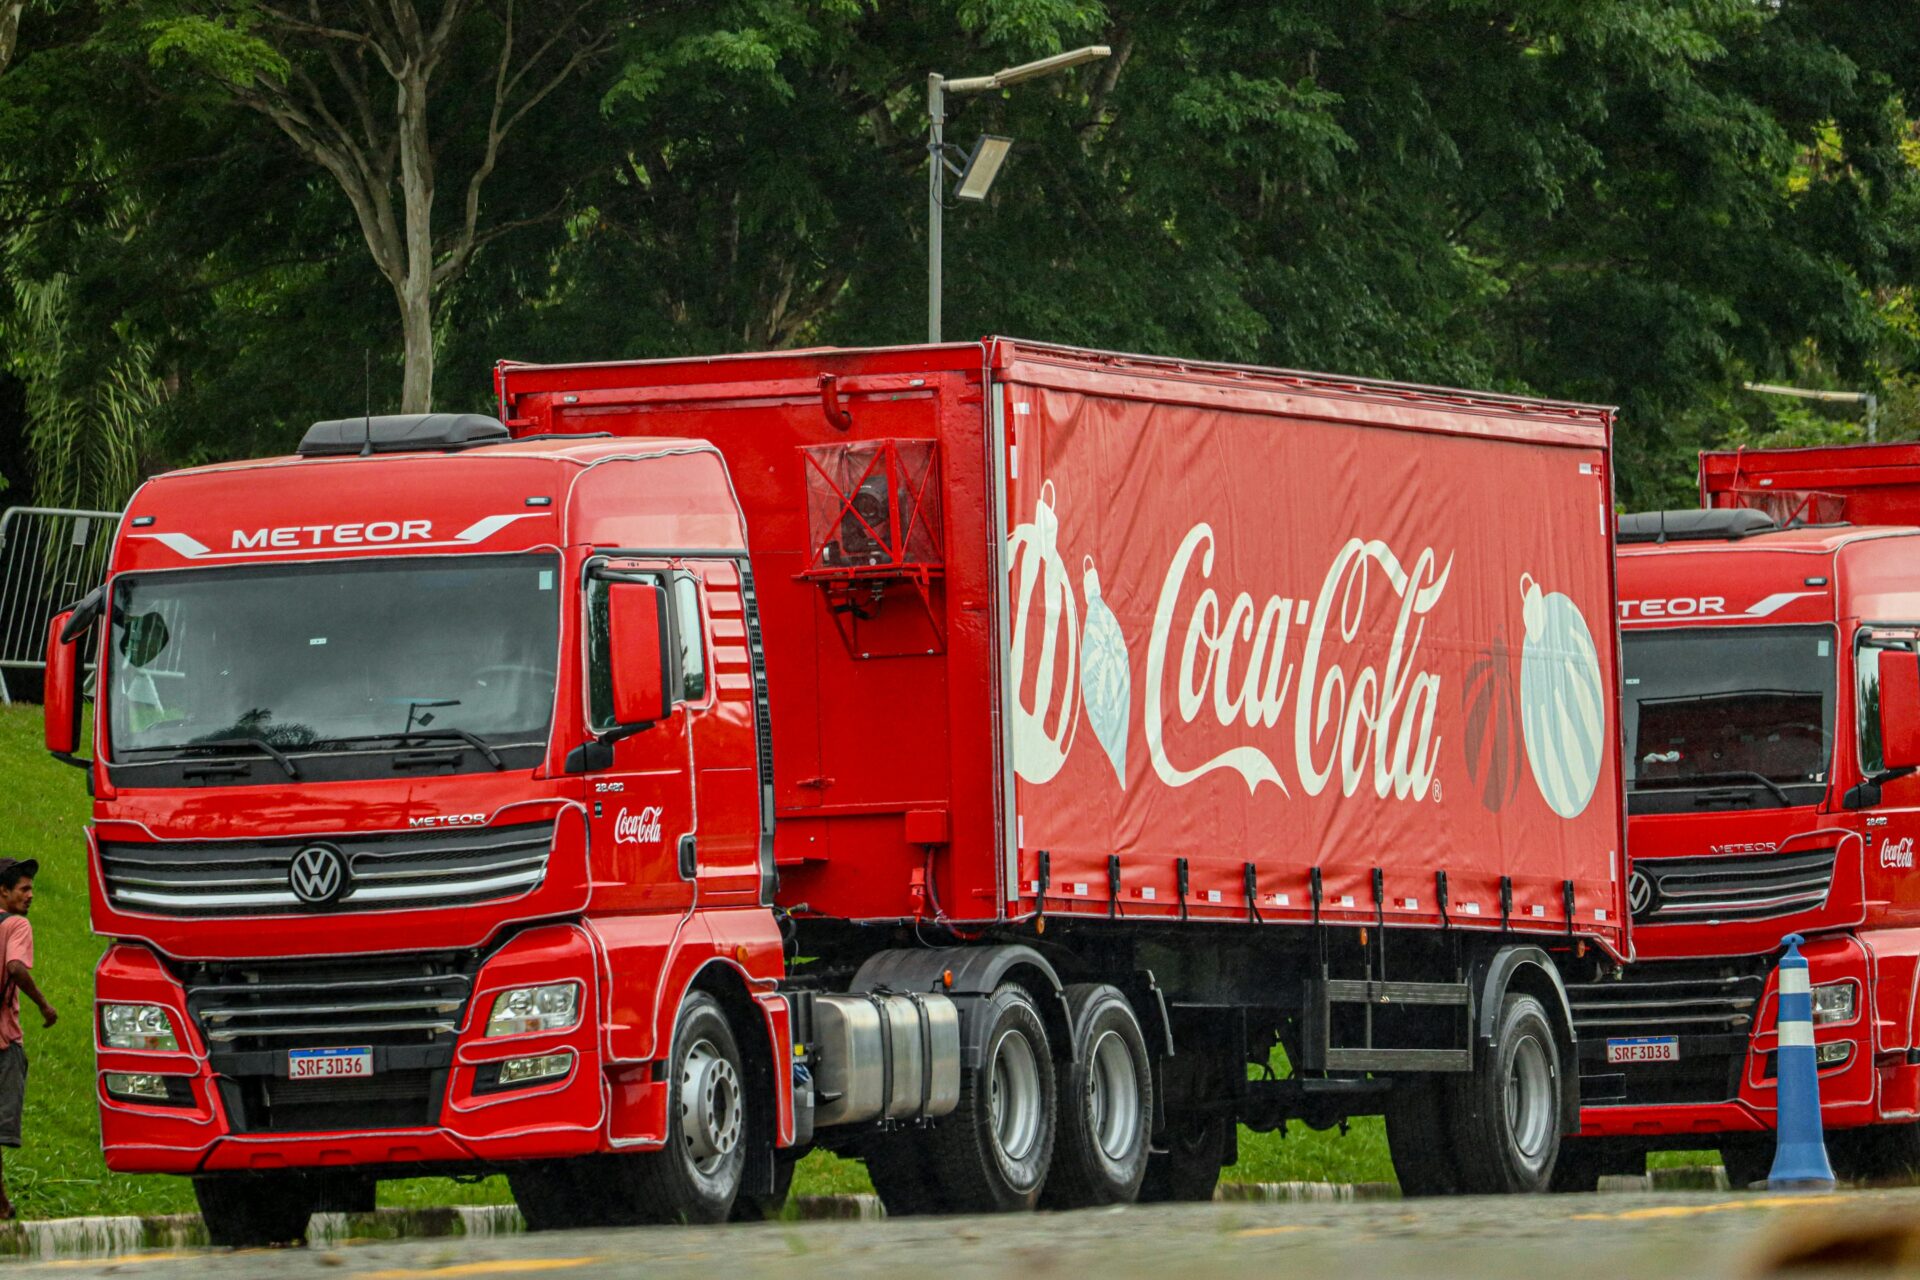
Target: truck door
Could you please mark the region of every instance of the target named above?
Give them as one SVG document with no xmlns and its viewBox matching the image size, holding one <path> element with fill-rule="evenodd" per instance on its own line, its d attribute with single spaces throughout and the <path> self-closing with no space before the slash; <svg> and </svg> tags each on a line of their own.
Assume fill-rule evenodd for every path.
<svg viewBox="0 0 1920 1280">
<path fill-rule="evenodd" d="M 702 905 L 749 904 L 759 900 L 761 881 L 762 784 L 757 749 L 756 689 L 740 566 L 733 561 L 707 561 L 687 565 L 672 576 L 674 618 L 685 660 L 684 677 L 694 761 L 694 791 L 699 820 L 696 842 L 696 875 Z"/>
<path fill-rule="evenodd" d="M 1879 802 L 1863 809 L 1864 833 L 1865 889 L 1868 903 L 1885 903 L 1888 916 L 1878 923 L 1905 923 L 1920 918 L 1920 879 L 1916 879 L 1916 851 L 1920 849 L 1920 774 L 1894 778 L 1881 784 Z M 1879 658 L 1888 651 L 1912 651 L 1920 637 L 1920 626 L 1863 625 L 1855 638 L 1855 726 L 1861 776 L 1871 779 L 1885 767 L 1880 750 Z"/>
<path fill-rule="evenodd" d="M 674 705 L 671 715 L 649 728 L 617 737 L 589 766 L 585 778 L 591 842 L 591 869 L 597 906 L 618 909 L 683 909 L 693 901 L 693 859 L 697 848 L 699 819 L 693 782 L 694 736 L 690 724 L 699 711 L 698 701 L 684 697 L 689 685 L 684 654 L 675 659 L 679 679 L 668 678 Z M 640 581 L 659 587 L 672 598 L 674 571 L 661 563 L 599 558 L 588 563 L 583 588 L 586 679 L 584 715 L 588 732 L 596 737 L 615 734 L 608 621 L 608 589 L 617 581 Z"/>
</svg>

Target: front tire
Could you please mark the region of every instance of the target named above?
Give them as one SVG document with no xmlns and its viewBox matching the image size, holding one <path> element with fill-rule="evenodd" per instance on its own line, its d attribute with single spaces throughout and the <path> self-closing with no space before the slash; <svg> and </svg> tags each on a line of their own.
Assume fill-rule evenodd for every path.
<svg viewBox="0 0 1920 1280">
<path fill-rule="evenodd" d="M 198 1176 L 192 1182 L 211 1245 L 219 1247 L 257 1247 L 304 1242 L 312 1213 L 324 1211 L 358 1211 L 364 1206 L 370 1208 L 372 1181 L 339 1175 L 280 1172 L 267 1173 Z"/>
<path fill-rule="evenodd" d="M 1059 1111 L 1059 1135 L 1043 1201 L 1050 1208 L 1075 1208 L 1130 1203 L 1137 1198 L 1146 1171 L 1153 1111 L 1152 1073 L 1143 1032 L 1125 995 L 1108 984 L 1085 984 L 1067 988 L 1066 996 L 1073 1036 L 1071 1061 Z"/>
<path fill-rule="evenodd" d="M 1564 1084 L 1559 1067 L 1559 1046 L 1545 1008 L 1534 996 L 1511 992 L 1504 997 L 1485 1069 L 1452 1083 L 1449 1111 L 1461 1191 L 1472 1194 L 1538 1193 L 1548 1190 L 1560 1145 L 1560 1117 Z"/>
<path fill-rule="evenodd" d="M 742 1054 L 722 1006 L 711 994 L 694 990 L 683 1003 L 675 1027 L 667 1079 L 671 1087 L 667 1143 L 661 1151 L 618 1157 L 629 1220 L 644 1223 L 719 1223 L 728 1220 L 744 1179 L 749 1111 Z"/>
<path fill-rule="evenodd" d="M 997 1212 L 1034 1209 L 1046 1181 L 1054 1151 L 1057 1113 L 1055 1071 L 1047 1032 L 1032 996 L 1016 983 L 1006 983 L 980 1005 L 978 1015 L 984 1022 L 980 1066 L 963 1074 L 958 1104 L 929 1134 L 924 1169 L 935 1209 L 944 1212 Z"/>
</svg>

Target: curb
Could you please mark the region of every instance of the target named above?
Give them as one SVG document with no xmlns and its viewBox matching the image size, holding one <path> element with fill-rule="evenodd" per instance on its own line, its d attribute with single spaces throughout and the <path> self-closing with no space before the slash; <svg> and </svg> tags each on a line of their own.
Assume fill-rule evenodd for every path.
<svg viewBox="0 0 1920 1280">
<path fill-rule="evenodd" d="M 99 1216 L 0 1223 L 0 1258 L 36 1259 L 93 1258 L 207 1246 L 206 1230 L 198 1214 Z M 524 1221 L 513 1205 L 476 1205 L 376 1210 L 370 1213 L 328 1213 L 315 1215 L 309 1226 L 309 1248 L 330 1248 L 352 1240 L 391 1240 L 405 1238 L 486 1237 L 524 1232 Z M 1394 1184 L 1381 1182 L 1343 1184 L 1299 1181 L 1220 1184 L 1215 1193 L 1215 1202 L 1249 1204 L 1318 1204 L 1395 1199 L 1399 1193 Z M 1690 1190 L 1727 1191 L 1725 1171 L 1717 1165 L 1654 1170 L 1641 1176 L 1603 1176 L 1599 1186 L 1602 1193 L 1643 1193 Z M 873 1221 L 886 1216 L 878 1197 L 870 1193 L 794 1197 L 782 1218 L 789 1221 Z"/>
</svg>

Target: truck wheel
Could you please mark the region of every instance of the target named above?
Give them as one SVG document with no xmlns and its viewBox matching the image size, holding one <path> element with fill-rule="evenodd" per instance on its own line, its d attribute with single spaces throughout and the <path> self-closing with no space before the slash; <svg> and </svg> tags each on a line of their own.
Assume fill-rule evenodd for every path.
<svg viewBox="0 0 1920 1280">
<path fill-rule="evenodd" d="M 518 1208 L 530 1231 L 564 1230 L 617 1225 L 617 1212 L 607 1189 L 620 1181 L 606 1163 L 621 1157 L 585 1156 L 572 1158 L 517 1163 L 507 1172 L 508 1182 Z"/>
<path fill-rule="evenodd" d="M 1043 1201 L 1050 1208 L 1074 1208 L 1132 1202 L 1137 1197 L 1147 1164 L 1152 1113 L 1152 1075 L 1143 1032 L 1127 999 L 1118 989 L 1104 983 L 1069 986 L 1066 996 L 1073 1037 L 1072 1057 L 1059 1111 L 1059 1134 Z"/>
<path fill-rule="evenodd" d="M 712 995 L 694 990 L 682 1004 L 674 1034 L 667 1078 L 671 1088 L 667 1142 L 661 1151 L 622 1157 L 619 1161 L 631 1221 L 717 1223 L 727 1221 L 742 1184 L 748 1144 L 746 1130 L 748 1108 L 742 1055 L 722 1007 Z"/>
<path fill-rule="evenodd" d="M 937 1210 L 947 1212 L 986 1212 L 1033 1209 L 1046 1182 L 1055 1143 L 1056 1087 L 1053 1059 L 1045 1027 L 1032 997 L 1019 984 L 1005 983 L 980 1005 L 978 1016 L 984 1021 L 979 1067 L 963 1071 L 958 1104 L 929 1134 L 926 1167 Z"/>
<path fill-rule="evenodd" d="M 1721 1156 L 1725 1174 L 1731 1190 L 1746 1190 L 1755 1184 L 1764 1182 L 1770 1174 L 1775 1154 L 1776 1143 L 1773 1134 L 1744 1135 L 1726 1140 L 1721 1147 Z"/>
<path fill-rule="evenodd" d="M 1170 1115 L 1162 1139 L 1165 1149 L 1150 1152 L 1137 1198 L 1143 1202 L 1211 1202 L 1226 1158 L 1231 1118 L 1223 1113 Z"/>
<path fill-rule="evenodd" d="M 1431 1079 L 1397 1078 L 1386 1102 L 1385 1121 L 1391 1159 L 1403 1197 L 1457 1195 L 1460 1189 L 1460 1175 L 1455 1163 L 1445 1110 L 1447 1090 Z"/>
<path fill-rule="evenodd" d="M 1481 1070 L 1452 1083 L 1448 1108 L 1462 1192 L 1475 1194 L 1530 1193 L 1547 1190 L 1559 1148 L 1562 1090 L 1557 1039 L 1543 1004 L 1532 996 L 1511 991 L 1503 999 L 1491 1052 Z"/>
<path fill-rule="evenodd" d="M 304 1242 L 309 1220 L 320 1201 L 322 1190 L 306 1175 L 293 1173 L 198 1176 L 192 1180 L 210 1244 L 219 1247 L 256 1247 Z"/>
<path fill-rule="evenodd" d="M 929 1173 L 926 1147 L 931 1135 L 924 1131 L 911 1130 L 871 1136 L 862 1143 L 862 1155 L 875 1190 L 888 1217 L 902 1217 L 937 1212 L 941 1204 Z"/>
</svg>

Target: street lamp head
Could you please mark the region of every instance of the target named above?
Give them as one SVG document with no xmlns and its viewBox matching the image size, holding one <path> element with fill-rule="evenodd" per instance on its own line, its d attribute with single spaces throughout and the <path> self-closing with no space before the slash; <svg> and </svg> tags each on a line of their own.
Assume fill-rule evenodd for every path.
<svg viewBox="0 0 1920 1280">
<path fill-rule="evenodd" d="M 982 135 L 977 141 L 960 174 L 954 197 L 959 200 L 984 201 L 1007 157 L 1013 142 L 1011 138 L 994 135 Z"/>
<path fill-rule="evenodd" d="M 1049 75 L 1110 56 L 1110 46 L 1095 45 L 1083 47 L 1042 59 L 998 71 L 991 78 L 997 87 L 1006 87 Z"/>
</svg>

